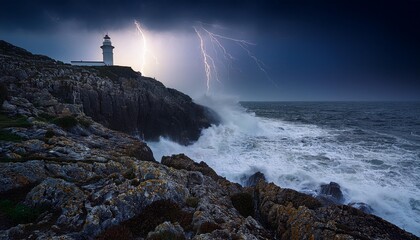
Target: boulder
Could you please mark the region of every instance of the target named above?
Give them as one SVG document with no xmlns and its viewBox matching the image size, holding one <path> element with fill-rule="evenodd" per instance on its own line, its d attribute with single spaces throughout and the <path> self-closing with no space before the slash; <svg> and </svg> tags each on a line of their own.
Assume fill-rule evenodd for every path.
<svg viewBox="0 0 420 240">
<path fill-rule="evenodd" d="M 181 226 L 177 223 L 173 224 L 167 221 L 157 226 L 153 232 L 149 232 L 147 236 L 146 240 L 158 240 L 163 239 L 182 240 L 186 240 L 185 235 L 183 230 Z"/>
<path fill-rule="evenodd" d="M 254 186 L 261 180 L 265 182 L 266 182 L 266 179 L 264 174 L 259 171 L 256 172 L 250 176 L 245 176 L 241 179 L 244 187 L 249 187 Z"/>
<path fill-rule="evenodd" d="M 341 190 L 341 188 L 339 184 L 334 182 L 330 182 L 329 184 L 322 184 L 319 191 L 320 199 L 324 200 L 325 203 L 331 202 L 335 204 L 339 204 L 343 203 L 344 199 L 343 194 Z"/>
<path fill-rule="evenodd" d="M 365 203 L 361 202 L 352 202 L 347 205 L 350 206 L 354 208 L 358 209 L 366 213 L 371 214 L 374 212 L 373 208 L 369 205 Z"/>
<path fill-rule="evenodd" d="M 310 196 L 290 190 L 286 190 L 276 186 L 272 183 L 268 184 L 261 181 L 255 187 L 255 195 L 258 212 L 261 220 L 270 228 L 274 230 L 279 239 L 390 239 L 419 239 L 413 235 L 380 218 L 373 215 L 367 214 L 355 208 L 343 205 L 332 205 L 327 207 L 323 207 L 318 200 Z"/>
</svg>

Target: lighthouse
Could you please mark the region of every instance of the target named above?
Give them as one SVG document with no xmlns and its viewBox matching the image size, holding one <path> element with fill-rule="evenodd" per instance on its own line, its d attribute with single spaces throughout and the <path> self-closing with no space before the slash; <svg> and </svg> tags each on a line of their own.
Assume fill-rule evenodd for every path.
<svg viewBox="0 0 420 240">
<path fill-rule="evenodd" d="M 103 51 L 103 61 L 105 64 L 106 65 L 113 65 L 113 53 L 114 45 L 113 47 L 109 36 L 107 33 L 104 37 L 103 41 L 103 45 L 101 47 Z"/>
</svg>

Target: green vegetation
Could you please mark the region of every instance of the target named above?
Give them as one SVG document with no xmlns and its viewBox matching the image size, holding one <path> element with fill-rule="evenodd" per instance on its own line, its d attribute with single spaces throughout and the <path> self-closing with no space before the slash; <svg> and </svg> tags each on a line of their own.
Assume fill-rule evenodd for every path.
<svg viewBox="0 0 420 240">
<path fill-rule="evenodd" d="M 181 235 L 168 231 L 164 231 L 162 232 L 156 233 L 147 238 L 149 240 L 185 240 L 185 236 Z"/>
<path fill-rule="evenodd" d="M 41 113 L 40 115 L 39 113 L 37 120 L 39 121 L 46 122 L 50 122 L 54 120 L 55 118 L 55 117 L 46 113 Z"/>
<path fill-rule="evenodd" d="M 14 224 L 29 223 L 35 221 L 38 217 L 43 211 L 39 208 L 32 208 L 20 203 L 16 204 L 9 200 L 0 200 L 0 211 L 4 214 L 6 218 L 12 222 Z"/>
<path fill-rule="evenodd" d="M 191 231 L 192 227 L 191 225 L 193 214 L 182 211 L 179 205 L 169 200 L 158 200 L 145 207 L 140 214 L 120 224 L 120 225 L 111 227 L 100 234 L 96 239 L 135 239 L 139 237 L 145 238 L 149 232 L 153 231 L 156 227 L 166 221 L 177 222 L 187 231 Z M 179 236 L 168 232 L 162 232 L 162 233 L 153 235 L 151 239 L 160 240 L 179 240 L 184 239 L 183 236 Z"/>
<path fill-rule="evenodd" d="M 11 117 L 4 114 L 0 114 L 0 129 L 4 128 L 13 127 L 22 127 L 24 128 L 31 127 L 31 125 L 27 120 L 27 118 L 22 116 L 16 117 Z"/>
<path fill-rule="evenodd" d="M 234 194 L 231 198 L 232 203 L 235 208 L 241 215 L 245 217 L 252 216 L 254 212 L 253 200 L 251 194 L 247 193 L 236 193 L 238 194 Z"/>
<path fill-rule="evenodd" d="M 169 200 L 158 200 L 144 208 L 142 212 L 137 216 L 122 223 L 122 224 L 130 229 L 134 236 L 146 237 L 149 232 L 154 230 L 157 226 L 166 221 L 174 222 L 178 222 L 182 226 L 184 230 L 188 231 L 192 229 L 191 223 L 192 221 L 192 213 L 189 213 L 182 211 L 179 205 Z"/>
<path fill-rule="evenodd" d="M 22 137 L 19 136 L 15 134 L 5 130 L 0 130 L 0 141 L 4 141 L 17 142 L 21 142 L 23 140 Z"/>
<path fill-rule="evenodd" d="M 140 180 L 136 178 L 137 179 L 133 179 L 131 182 L 131 185 L 135 187 L 139 186 L 141 182 L 140 181 Z"/>
<path fill-rule="evenodd" d="M 198 233 L 201 234 L 210 233 L 216 230 L 221 229 L 221 228 L 218 224 L 211 222 L 203 222 L 205 223 L 201 224 L 198 230 Z"/>
<path fill-rule="evenodd" d="M 186 205 L 190 207 L 195 208 L 198 206 L 199 200 L 197 197 L 188 197 L 186 200 Z"/>
<path fill-rule="evenodd" d="M 130 67 L 114 66 L 100 66 L 96 67 L 90 67 L 88 68 L 93 68 L 98 70 L 99 72 L 99 76 L 103 77 L 107 77 L 113 81 L 118 81 L 120 77 L 126 78 L 128 79 L 133 78 L 137 78 L 138 76 L 136 72 Z"/>
<path fill-rule="evenodd" d="M 89 128 L 92 124 L 92 122 L 86 119 L 79 118 L 78 120 L 79 124 L 86 128 Z"/>
<path fill-rule="evenodd" d="M 64 129 L 68 130 L 74 127 L 78 124 L 78 120 L 75 117 L 71 116 L 65 116 L 63 117 L 59 117 L 52 120 L 52 124 L 53 123 L 63 128 Z"/>
<path fill-rule="evenodd" d="M 6 100 L 8 95 L 8 91 L 5 85 L 4 84 L 0 84 L 0 105 L 2 105 L 5 100 Z"/>
<path fill-rule="evenodd" d="M 47 130 L 47 132 L 45 134 L 45 138 L 49 139 L 50 138 L 51 138 L 55 135 L 53 131 L 51 130 Z"/>
<path fill-rule="evenodd" d="M 129 169 L 122 174 L 124 178 L 131 180 L 135 178 L 136 177 L 135 173 L 133 169 Z"/>
<path fill-rule="evenodd" d="M 134 239 L 133 235 L 130 230 L 130 229 L 126 227 L 121 225 L 116 225 L 118 226 L 113 226 L 109 228 L 100 234 L 96 239 L 99 240 L 108 240 L 113 239 L 126 240 L 130 240 Z"/>
<path fill-rule="evenodd" d="M 57 125 L 66 130 L 68 130 L 74 127 L 78 124 L 86 128 L 90 127 L 92 123 L 91 121 L 81 118 L 79 118 L 79 119 L 74 116 L 65 116 L 56 118 L 48 121 L 50 122 Z"/>
</svg>

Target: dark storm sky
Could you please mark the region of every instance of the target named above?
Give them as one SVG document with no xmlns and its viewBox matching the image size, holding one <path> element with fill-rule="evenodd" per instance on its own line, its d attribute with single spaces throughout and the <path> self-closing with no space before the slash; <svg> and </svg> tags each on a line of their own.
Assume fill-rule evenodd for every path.
<svg viewBox="0 0 420 240">
<path fill-rule="evenodd" d="M 347 0 L 295 1 L 275 0 L 257 1 L 246 0 L 230 1 L 165 1 L 161 0 L 85 1 L 80 0 L 66 1 L 2 1 L 0 12 L 0 38 L 38 53 L 42 53 L 61 60 L 67 59 L 67 55 L 77 47 L 70 42 L 63 41 L 57 42 L 63 32 L 63 23 L 71 22 L 85 33 L 123 28 L 138 19 L 152 31 L 192 33 L 191 25 L 199 21 L 211 24 L 216 24 L 236 31 L 221 30 L 224 34 L 231 33 L 238 37 L 249 39 L 257 44 L 251 51 L 266 64 L 269 77 L 276 82 L 276 88 L 239 50 L 231 49 L 237 55 L 236 68 L 243 69 L 232 74 L 223 86 L 223 91 L 238 96 L 245 100 L 420 100 L 420 0 L 372 1 Z M 189 93 L 194 91 L 182 83 L 178 88 Z M 191 72 L 191 78 L 203 78 L 202 73 L 195 75 Z"/>
</svg>

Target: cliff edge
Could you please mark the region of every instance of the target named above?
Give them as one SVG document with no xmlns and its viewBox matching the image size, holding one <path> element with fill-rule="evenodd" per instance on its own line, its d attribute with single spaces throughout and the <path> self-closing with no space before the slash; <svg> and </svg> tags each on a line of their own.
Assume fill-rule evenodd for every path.
<svg viewBox="0 0 420 240">
<path fill-rule="evenodd" d="M 217 122 L 216 114 L 208 108 L 195 104 L 190 97 L 174 89 L 167 88 L 161 83 L 153 79 L 142 76 L 128 67 L 115 66 L 93 67 L 84 67 L 68 65 L 41 55 L 34 55 L 25 50 L 0 40 L 0 89 L 7 89 L 11 96 L 24 98 L 37 107 L 37 110 L 53 115 L 60 115 L 65 108 L 73 114 L 84 113 L 95 121 L 100 123 L 109 128 L 142 137 L 146 140 L 157 140 L 160 136 L 167 137 L 182 144 L 188 144 L 198 139 L 202 130 Z M 1 101 L 5 100 L 7 94 L 2 94 Z"/>
</svg>

